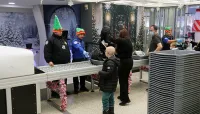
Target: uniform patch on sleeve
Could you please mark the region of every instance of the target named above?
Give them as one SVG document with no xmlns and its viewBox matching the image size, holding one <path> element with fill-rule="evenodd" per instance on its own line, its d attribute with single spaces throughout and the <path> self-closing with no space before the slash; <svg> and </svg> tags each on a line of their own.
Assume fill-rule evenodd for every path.
<svg viewBox="0 0 200 114">
<path fill-rule="evenodd" d="M 74 41 L 74 44 L 78 44 L 78 42 L 76 41 Z"/>
<path fill-rule="evenodd" d="M 45 44 L 48 45 L 48 41 L 46 41 Z"/>
<path fill-rule="evenodd" d="M 62 45 L 62 49 L 66 49 L 65 45 Z"/>
</svg>

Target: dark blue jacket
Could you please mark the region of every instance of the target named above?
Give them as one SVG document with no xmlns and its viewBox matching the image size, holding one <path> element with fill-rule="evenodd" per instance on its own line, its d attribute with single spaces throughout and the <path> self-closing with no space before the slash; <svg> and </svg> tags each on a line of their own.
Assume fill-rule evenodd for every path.
<svg viewBox="0 0 200 114">
<path fill-rule="evenodd" d="M 173 40 L 174 38 L 175 37 L 171 36 L 164 35 L 162 38 L 162 43 L 163 47 L 162 50 L 170 50 L 170 43 L 169 45 L 168 40 Z"/>
<path fill-rule="evenodd" d="M 72 40 L 72 50 L 73 58 L 74 60 L 79 59 L 84 59 L 85 57 L 85 55 L 83 54 L 85 50 L 85 48 L 84 41 L 78 38 L 76 38 Z"/>
<path fill-rule="evenodd" d="M 115 92 L 116 90 L 117 85 L 118 81 L 118 67 L 120 63 L 118 58 L 117 58 L 113 56 L 113 57 L 110 58 L 104 61 L 102 69 L 103 70 L 98 72 L 100 73 L 98 73 L 100 77 L 99 82 L 99 86 L 101 91 L 106 92 Z"/>
</svg>

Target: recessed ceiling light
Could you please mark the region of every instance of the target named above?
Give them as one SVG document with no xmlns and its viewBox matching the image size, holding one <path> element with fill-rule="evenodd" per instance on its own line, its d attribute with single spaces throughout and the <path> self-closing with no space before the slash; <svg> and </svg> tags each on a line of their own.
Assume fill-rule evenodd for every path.
<svg viewBox="0 0 200 114">
<path fill-rule="evenodd" d="M 12 5 L 16 4 L 14 2 L 9 2 L 8 4 Z"/>
</svg>

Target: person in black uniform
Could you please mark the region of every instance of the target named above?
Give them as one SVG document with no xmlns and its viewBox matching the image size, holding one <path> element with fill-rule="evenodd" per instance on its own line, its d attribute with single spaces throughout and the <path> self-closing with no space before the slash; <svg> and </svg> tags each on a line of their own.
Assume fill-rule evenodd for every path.
<svg viewBox="0 0 200 114">
<path fill-rule="evenodd" d="M 105 57 L 105 53 L 106 47 L 111 46 L 115 47 L 113 43 L 111 42 L 111 38 L 110 27 L 109 26 L 105 26 L 102 28 L 101 35 L 100 34 L 101 38 L 99 43 L 99 47 L 101 52 L 103 56 L 104 57 Z M 104 43 L 106 44 L 102 44 L 102 41 L 106 42 Z"/>
<path fill-rule="evenodd" d="M 129 74 L 133 66 L 133 61 L 132 57 L 133 47 L 132 43 L 129 37 L 128 36 L 128 32 L 125 28 L 120 31 L 119 39 L 112 39 L 110 40 L 116 44 L 116 49 L 117 57 L 120 58 L 120 65 L 118 71 L 120 88 L 120 96 L 118 96 L 118 99 L 122 100 L 120 101 L 122 102 L 118 105 L 124 106 L 128 103 L 130 103 L 131 102 L 128 95 L 128 80 Z"/>
<path fill-rule="evenodd" d="M 44 57 L 47 63 L 52 67 L 55 65 L 59 64 L 63 64 L 70 63 L 71 60 L 72 62 L 71 53 L 71 47 L 70 42 L 67 42 L 65 38 L 62 35 L 63 30 L 57 17 L 56 15 L 55 17 L 54 26 L 53 35 L 47 40 L 45 45 L 44 48 Z M 52 91 L 52 97 L 59 97 L 59 95 L 55 92 Z M 60 25 L 58 26 L 55 25 Z M 53 81 L 56 82 L 58 81 Z M 67 83 L 67 80 L 66 81 Z"/>
</svg>

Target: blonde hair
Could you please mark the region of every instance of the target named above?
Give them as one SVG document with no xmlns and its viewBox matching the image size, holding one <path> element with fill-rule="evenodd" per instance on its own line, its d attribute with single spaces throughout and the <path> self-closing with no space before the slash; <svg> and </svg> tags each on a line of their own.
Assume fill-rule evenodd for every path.
<svg viewBox="0 0 200 114">
<path fill-rule="evenodd" d="M 106 52 L 107 54 L 113 56 L 111 55 L 115 55 L 115 48 L 112 46 L 110 46 L 106 48 Z"/>
</svg>

